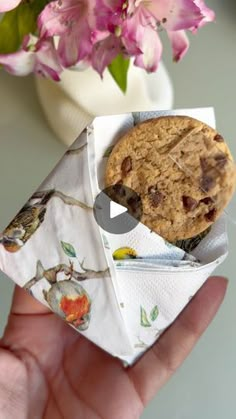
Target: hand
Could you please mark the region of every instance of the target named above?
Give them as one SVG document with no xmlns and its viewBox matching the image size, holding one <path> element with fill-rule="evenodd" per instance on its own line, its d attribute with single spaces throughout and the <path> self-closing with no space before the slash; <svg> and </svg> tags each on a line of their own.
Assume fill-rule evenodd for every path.
<svg viewBox="0 0 236 419">
<path fill-rule="evenodd" d="M 215 315 L 224 297 L 227 286 L 227 279 L 216 277 L 208 280 L 188 306 L 170 328 L 166 331 L 155 345 L 132 367 L 125 369 L 120 362 L 102 351 L 80 335 L 21 289 L 16 286 L 11 312 L 4 336 L 0 342 L 0 406 L 1 418 L 58 419 L 62 418 L 79 419 L 135 419 L 139 418 L 145 406 L 181 364 L 194 346 Z"/>
</svg>

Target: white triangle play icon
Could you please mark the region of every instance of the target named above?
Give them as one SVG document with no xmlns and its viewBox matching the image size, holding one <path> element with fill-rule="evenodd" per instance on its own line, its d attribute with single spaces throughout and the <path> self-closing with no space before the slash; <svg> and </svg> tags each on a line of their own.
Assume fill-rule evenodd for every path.
<svg viewBox="0 0 236 419">
<path fill-rule="evenodd" d="M 110 201 L 110 218 L 112 219 L 126 212 L 127 212 L 127 208 L 113 201 Z"/>
</svg>

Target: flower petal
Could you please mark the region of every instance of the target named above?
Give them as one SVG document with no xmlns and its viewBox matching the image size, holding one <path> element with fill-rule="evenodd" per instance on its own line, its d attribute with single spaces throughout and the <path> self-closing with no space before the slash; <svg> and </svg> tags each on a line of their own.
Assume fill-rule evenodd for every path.
<svg viewBox="0 0 236 419">
<path fill-rule="evenodd" d="M 122 14 L 123 10 L 124 0 L 96 0 L 96 10 L 95 8 L 96 23 L 97 29 L 102 30 L 108 30 L 113 33 L 116 26 L 120 26 L 122 23 Z"/>
<path fill-rule="evenodd" d="M 64 0 L 50 2 L 39 16 L 38 23 L 42 37 L 55 36 L 59 36 L 58 53 L 63 66 L 68 67 L 75 65 L 81 61 L 89 62 L 93 45 L 101 37 L 95 25 L 94 7 L 96 0 Z"/>
<path fill-rule="evenodd" d="M 177 62 L 182 59 L 188 50 L 189 46 L 189 41 L 186 34 L 183 30 L 180 31 L 168 31 L 168 36 L 171 42 L 173 53 L 173 59 L 176 63 Z"/>
<path fill-rule="evenodd" d="M 195 4 L 198 6 L 201 11 L 202 15 L 202 20 L 199 22 L 198 27 L 199 28 L 210 22 L 214 21 L 215 17 L 215 12 L 209 8 L 205 5 L 204 0 L 195 0 Z"/>
<path fill-rule="evenodd" d="M 98 0 L 58 0 L 54 1 L 51 1 L 44 9 L 41 13 L 38 18 L 38 26 L 42 37 L 58 35 L 67 34 L 72 31 L 76 31 L 79 27 L 82 22 L 87 23 L 91 30 L 96 30 L 95 5 Z"/>
<path fill-rule="evenodd" d="M 17 7 L 18 5 L 21 1 L 22 0 L 0 0 L 0 13 L 6 12 L 11 10 Z"/>
<path fill-rule="evenodd" d="M 102 41 L 101 41 L 94 45 L 92 55 L 92 65 L 95 70 L 102 76 L 103 73 L 105 69 L 121 51 L 121 44 L 120 39 L 115 36 L 111 35 L 109 37 Z"/>
<path fill-rule="evenodd" d="M 48 37 L 48 36 L 61 35 L 70 32 L 73 28 L 73 26 L 79 25 L 81 19 L 86 20 L 88 19 L 89 11 L 87 3 L 90 3 L 84 0 L 80 1 L 76 0 L 66 0 L 60 1 L 56 0 L 49 3 L 44 9 L 41 13 L 38 18 L 38 27 L 39 27 L 41 36 Z"/>
<path fill-rule="evenodd" d="M 60 37 L 58 48 L 58 52 L 61 62 L 64 67 L 69 67 L 78 63 L 83 60 L 87 61 L 91 59 L 90 58 L 92 51 L 91 32 L 87 22 L 82 22 L 75 32 L 73 31 Z"/>
<path fill-rule="evenodd" d="M 162 54 L 162 46 L 156 27 L 156 22 L 152 15 L 150 14 L 148 10 L 142 7 L 139 7 L 132 16 L 126 21 L 125 25 L 124 34 L 124 38 L 123 43 L 129 45 L 133 43 L 134 47 L 140 52 L 134 54 L 135 56 L 134 64 L 145 69 L 149 72 L 156 71 Z"/>
<path fill-rule="evenodd" d="M 50 39 L 45 40 L 39 40 L 36 46 L 36 60 L 35 65 L 34 72 L 38 73 L 44 76 L 48 76 L 56 81 L 60 80 L 59 74 L 61 73 L 62 69 L 61 65 L 60 65 L 58 56 L 53 43 Z"/>
<path fill-rule="evenodd" d="M 153 72 L 157 70 L 162 54 L 162 45 L 159 37 L 157 32 L 148 26 L 144 31 L 142 40 L 140 44 L 139 44 L 143 54 L 136 56 L 134 63 L 135 65 L 144 69 L 149 72 Z"/>
<path fill-rule="evenodd" d="M 30 51 L 21 50 L 17 52 L 10 54 L 0 55 L 0 64 L 4 66 L 5 70 L 9 72 L 11 74 L 18 76 L 25 76 L 29 74 L 33 71 L 35 63 L 35 53 Z"/>
<path fill-rule="evenodd" d="M 37 37 L 31 35 L 27 35 L 23 41 L 23 46 L 21 50 L 15 53 L 10 54 L 0 55 L 0 62 L 8 72 L 14 75 L 21 76 L 25 76 L 33 72 L 40 74 L 44 76 L 48 76 L 55 80 L 59 80 L 59 75 L 62 70 L 53 43 L 50 39 L 39 39 L 39 41 Z"/>
<path fill-rule="evenodd" d="M 149 1 L 146 7 L 158 21 L 162 24 L 165 29 L 173 31 L 177 30 L 186 29 L 198 26 L 201 21 L 203 17 L 201 10 L 198 6 L 194 0 L 164 0 L 160 1 Z"/>
</svg>

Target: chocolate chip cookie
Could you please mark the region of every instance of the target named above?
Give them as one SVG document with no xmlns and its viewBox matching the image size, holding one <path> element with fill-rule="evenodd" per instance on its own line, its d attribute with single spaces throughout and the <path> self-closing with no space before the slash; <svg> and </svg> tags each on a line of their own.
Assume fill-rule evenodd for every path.
<svg viewBox="0 0 236 419">
<path fill-rule="evenodd" d="M 191 238 L 201 233 L 217 220 L 229 202 L 234 192 L 236 180 L 236 171 L 231 154 L 222 136 L 217 133 L 214 129 L 199 121 L 185 116 L 168 116 L 145 121 L 136 126 L 124 135 L 115 146 L 108 160 L 105 177 L 106 186 L 117 184 L 123 184 L 135 190 L 141 196 L 143 208 L 142 222 L 170 242 Z"/>
</svg>

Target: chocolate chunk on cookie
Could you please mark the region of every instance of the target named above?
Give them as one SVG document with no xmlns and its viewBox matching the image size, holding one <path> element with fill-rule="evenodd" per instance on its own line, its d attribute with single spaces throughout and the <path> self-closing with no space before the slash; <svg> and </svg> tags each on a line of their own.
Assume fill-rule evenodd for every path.
<svg viewBox="0 0 236 419">
<path fill-rule="evenodd" d="M 171 116 L 148 120 L 136 126 L 125 134 L 114 147 L 108 159 L 105 178 L 106 186 L 117 184 L 123 184 L 135 190 L 142 199 L 143 211 L 141 221 L 154 231 L 171 242 L 188 239 L 197 236 L 210 227 L 217 220 L 232 197 L 235 188 L 236 178 L 235 166 L 230 152 L 222 136 L 212 128 L 201 122 L 192 118 L 184 116 Z"/>
<path fill-rule="evenodd" d="M 124 178 L 132 169 L 132 160 L 130 156 L 128 156 L 122 161 L 121 165 L 121 169 L 122 175 Z"/>
<path fill-rule="evenodd" d="M 183 205 L 186 210 L 187 211 L 191 211 L 195 210 L 195 207 L 196 209 L 199 203 L 197 200 L 191 197 L 187 196 L 184 196 L 182 197 L 183 201 Z"/>
<path fill-rule="evenodd" d="M 216 134 L 214 138 L 214 141 L 219 142 L 224 142 L 224 138 L 219 134 Z"/>
<path fill-rule="evenodd" d="M 157 186 L 150 186 L 148 189 L 149 199 L 150 197 L 150 202 L 152 206 L 157 207 L 161 204 L 164 198 L 164 195 L 158 190 Z"/>
</svg>

